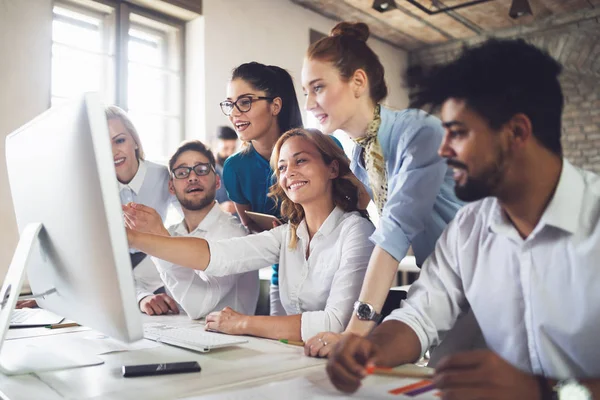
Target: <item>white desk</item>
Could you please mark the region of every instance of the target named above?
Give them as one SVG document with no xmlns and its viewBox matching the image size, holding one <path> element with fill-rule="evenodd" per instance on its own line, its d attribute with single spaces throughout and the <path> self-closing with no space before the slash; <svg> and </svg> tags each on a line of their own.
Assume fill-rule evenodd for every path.
<svg viewBox="0 0 600 400">
<path fill-rule="evenodd" d="M 286 345 L 275 341 L 248 337 L 249 343 L 239 346 L 214 350 L 208 353 L 197 353 L 162 344 L 154 348 L 114 353 L 98 356 L 105 361 L 103 365 L 51 372 L 14 376 L 0 375 L 0 398 L 8 400 L 35 399 L 141 399 L 145 400 L 178 398 L 200 394 L 217 389 L 271 378 L 294 371 L 306 369 L 323 370 L 324 360 L 305 357 L 301 347 Z M 141 364 L 184 361 L 198 361 L 202 369 L 201 373 L 180 374 L 133 378 L 122 378 L 121 373 L 121 366 L 125 364 Z M 51 344 L 53 340 L 69 338 L 74 345 L 97 333 L 89 330 L 16 340 L 44 340 Z M 181 325 L 198 324 L 184 316 L 150 317 L 144 316 L 144 322 L 161 322 Z"/>
<path fill-rule="evenodd" d="M 15 376 L 0 375 L 0 398 L 4 400 L 23 400 L 42 399 L 46 400 L 77 399 L 111 400 L 130 399 L 152 400 L 174 399 L 210 393 L 251 387 L 271 382 L 303 376 L 322 385 L 329 385 L 324 368 L 326 360 L 305 357 L 302 347 L 287 345 L 271 340 L 248 337 L 249 343 L 238 346 L 214 350 L 208 353 L 197 353 L 162 344 L 147 349 L 112 353 L 98 356 L 106 362 L 102 365 L 58 371 Z M 122 378 L 121 365 L 188 361 L 197 360 L 203 370 L 199 373 L 180 374 L 132 378 Z M 59 335 L 37 330 L 46 334 L 39 337 L 12 340 L 44 340 L 49 344 L 67 339 L 74 346 L 90 341 L 88 337 L 97 336 L 97 332 L 80 328 L 67 328 Z M 185 326 L 199 324 L 183 316 L 164 316 L 150 317 L 144 315 L 144 322 L 157 322 Z M 395 378 L 379 377 L 368 377 L 364 383 L 370 385 L 389 382 Z M 415 366 L 404 366 L 408 368 L 420 368 Z M 18 331 L 12 331 L 13 338 Z"/>
</svg>

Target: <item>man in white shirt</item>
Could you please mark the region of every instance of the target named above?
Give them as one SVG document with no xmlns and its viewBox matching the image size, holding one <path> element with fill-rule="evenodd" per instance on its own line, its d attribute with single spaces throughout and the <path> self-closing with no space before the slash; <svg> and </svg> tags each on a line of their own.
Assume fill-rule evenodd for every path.
<svg viewBox="0 0 600 400">
<path fill-rule="evenodd" d="M 561 136 L 562 93 L 558 79 L 561 66 L 547 54 L 521 40 L 490 40 L 482 45 L 465 51 L 459 59 L 447 65 L 411 75 L 415 106 L 441 106 L 441 114 L 446 133 L 439 152 L 455 170 L 456 195 L 463 200 L 474 202 L 462 208 L 441 236 L 432 255 L 426 261 L 418 280 L 410 289 L 407 300 L 366 338 L 346 336 L 333 351 L 327 368 L 331 381 L 341 390 L 350 392 L 357 389 L 369 365 L 393 366 L 416 361 L 431 346 L 437 345 L 464 311 L 471 307 L 490 349 L 452 354 L 438 362 L 433 380 L 445 399 L 583 399 L 600 398 L 600 270 L 600 180 L 597 175 L 577 169 L 562 157 Z"/>
<path fill-rule="evenodd" d="M 168 184 L 170 192 L 176 196 L 181 206 L 184 216 L 182 221 L 166 230 L 157 212 L 150 208 L 136 203 L 124 209 L 129 221 L 135 229 L 160 235 L 181 236 L 194 236 L 214 240 L 245 236 L 246 231 L 235 218 L 221 210 L 215 200 L 215 194 L 220 185 L 220 180 L 215 171 L 215 160 L 213 154 L 200 141 L 190 141 L 181 145 L 169 161 L 169 167 L 171 174 Z M 204 272 L 182 267 L 159 259 L 153 259 L 168 294 L 153 295 L 149 292 L 144 293 L 145 284 L 142 279 L 136 279 L 140 309 L 148 314 L 163 314 L 169 311 L 177 312 L 177 302 L 191 318 L 196 319 L 204 316 L 213 311 L 230 307 L 250 315 L 254 314 L 258 298 L 259 286 L 257 270 L 250 272 L 221 277 L 208 276 Z"/>
</svg>

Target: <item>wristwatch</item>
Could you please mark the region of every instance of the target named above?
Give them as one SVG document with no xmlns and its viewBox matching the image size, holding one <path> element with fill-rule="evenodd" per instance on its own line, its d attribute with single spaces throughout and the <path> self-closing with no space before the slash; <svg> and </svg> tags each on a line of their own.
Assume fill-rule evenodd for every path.
<svg viewBox="0 0 600 400">
<path fill-rule="evenodd" d="M 357 301 L 354 304 L 354 310 L 359 320 L 369 321 L 373 321 L 377 323 L 382 319 L 382 315 L 376 312 L 371 304 L 365 302 Z"/>
<path fill-rule="evenodd" d="M 554 394 L 553 399 L 560 400 L 592 400 L 592 395 L 589 389 L 574 379 L 567 379 L 561 381 L 553 387 Z"/>
</svg>

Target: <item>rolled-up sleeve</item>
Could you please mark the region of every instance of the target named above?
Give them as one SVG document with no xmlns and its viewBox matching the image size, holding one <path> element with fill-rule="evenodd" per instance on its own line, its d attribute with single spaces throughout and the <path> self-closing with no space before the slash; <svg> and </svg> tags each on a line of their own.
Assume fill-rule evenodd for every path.
<svg viewBox="0 0 600 400">
<path fill-rule="evenodd" d="M 302 313 L 301 322 L 301 335 L 303 340 L 307 340 L 320 332 L 327 331 L 339 333 L 343 331 L 350 320 L 353 310 L 353 304 L 358 299 L 370 257 L 374 247 L 369 238 L 375 228 L 366 218 L 361 223 L 351 226 L 346 233 L 344 238 L 340 238 L 342 244 L 341 259 L 332 281 L 331 288 L 324 310 L 306 312 Z"/>
<path fill-rule="evenodd" d="M 163 260 L 155 259 L 160 276 L 169 292 L 172 296 L 188 315 L 191 319 L 197 319 L 202 317 L 213 311 L 224 295 L 231 291 L 236 282 L 237 276 L 233 275 L 224 277 L 211 277 L 202 272 L 169 263 Z"/>
<path fill-rule="evenodd" d="M 456 218 L 451 222 L 439 238 L 434 251 L 424 264 L 417 281 L 412 284 L 406 300 L 402 302 L 401 307 L 393 311 L 384 321 L 396 320 L 407 324 L 417 335 L 421 344 L 421 357 L 432 346 L 440 344 L 440 337 L 452 328 L 459 316 L 468 309 L 468 303 L 466 299 L 459 271 L 458 260 L 459 237 L 458 230 L 460 211 Z"/>
<path fill-rule="evenodd" d="M 427 117 L 411 111 L 410 115 L 405 117 L 405 121 L 393 129 L 402 133 L 395 155 L 394 170 L 388 172 L 388 197 L 380 219 L 378 228 L 371 238 L 377 245 L 399 261 L 405 256 L 413 239 L 424 230 L 426 221 L 432 218 L 434 203 L 439 192 L 447 169 L 445 161 L 437 154 L 443 135 L 443 131 L 438 119 L 431 117 Z"/>
<path fill-rule="evenodd" d="M 210 250 L 210 261 L 205 271 L 208 275 L 217 276 L 223 276 L 257 270 L 279 262 L 282 243 L 285 243 L 285 239 L 288 228 L 287 224 L 275 228 L 261 233 L 238 238 L 217 241 L 207 240 Z"/>
</svg>

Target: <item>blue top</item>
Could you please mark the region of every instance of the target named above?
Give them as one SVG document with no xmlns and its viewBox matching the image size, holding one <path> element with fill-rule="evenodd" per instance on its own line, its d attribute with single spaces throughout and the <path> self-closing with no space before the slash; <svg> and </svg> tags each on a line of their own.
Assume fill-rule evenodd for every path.
<svg viewBox="0 0 600 400">
<path fill-rule="evenodd" d="M 378 133 L 378 138 L 386 164 L 388 187 L 387 201 L 383 209 L 378 228 L 370 238 L 373 242 L 399 261 L 405 256 L 411 243 L 417 264 L 421 265 L 428 256 L 433 252 L 436 241 L 463 203 L 455 197 L 454 182 L 451 171 L 443 158 L 438 155 L 438 150 L 444 135 L 444 131 L 439 119 L 420 110 L 408 109 L 401 111 L 394 111 L 381 106 L 381 123 Z M 360 160 L 362 148 L 355 145 L 350 167 L 359 180 L 363 182 L 372 197 L 367 171 Z"/>
<path fill-rule="evenodd" d="M 275 182 L 275 177 L 271 168 L 268 160 L 264 159 L 250 143 L 249 147 L 229 157 L 224 163 L 222 177 L 229 199 L 236 203 L 251 206 L 252 211 L 266 214 L 273 215 L 279 218 L 279 209 L 273 198 L 267 196 L 269 189 Z"/>
</svg>

